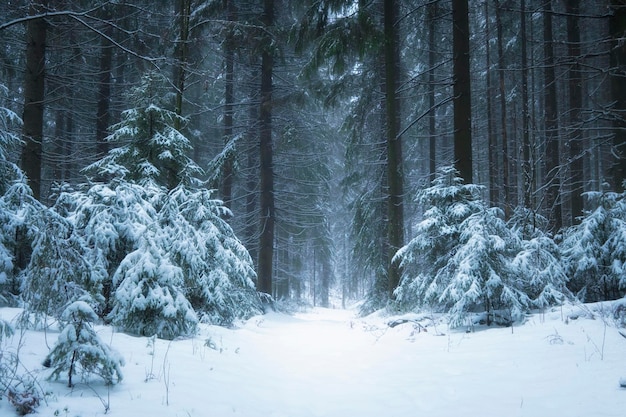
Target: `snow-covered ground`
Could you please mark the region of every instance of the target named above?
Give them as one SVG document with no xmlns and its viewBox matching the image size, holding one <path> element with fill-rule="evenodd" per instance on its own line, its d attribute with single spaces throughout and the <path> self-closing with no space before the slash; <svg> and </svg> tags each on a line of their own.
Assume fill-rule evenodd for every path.
<svg viewBox="0 0 626 417">
<path fill-rule="evenodd" d="M 5 348 L 14 349 L 21 342 L 20 357 L 26 366 L 37 374 L 42 386 L 51 394 L 38 410 L 40 416 L 88 417 L 105 415 L 105 406 L 109 407 L 108 415 L 128 417 L 140 416 L 205 417 L 245 416 L 250 417 L 299 417 L 318 416 L 365 417 L 436 416 L 622 417 L 626 415 L 626 389 L 620 387 L 620 379 L 626 376 L 626 341 L 609 320 L 590 319 L 582 307 L 572 306 L 530 317 L 524 325 L 511 328 L 478 328 L 467 334 L 464 329 L 452 330 L 425 320 L 428 331 L 418 333 L 414 324 L 408 323 L 392 328 L 385 325 L 390 318 L 378 315 L 356 319 L 353 311 L 318 309 L 292 316 L 276 313 L 255 317 L 235 329 L 205 326 L 196 338 L 169 342 L 114 333 L 108 327 L 97 327 L 99 335 L 121 353 L 126 360 L 123 383 L 108 388 L 96 380 L 67 388 L 64 381 L 49 382 L 44 379 L 49 371 L 40 364 L 59 333 L 29 331 L 5 341 Z M 0 403 L 0 417 L 17 415 L 4 398 Z M 0 309 L 0 318 L 9 319 L 17 312 L 13 309 Z"/>
</svg>

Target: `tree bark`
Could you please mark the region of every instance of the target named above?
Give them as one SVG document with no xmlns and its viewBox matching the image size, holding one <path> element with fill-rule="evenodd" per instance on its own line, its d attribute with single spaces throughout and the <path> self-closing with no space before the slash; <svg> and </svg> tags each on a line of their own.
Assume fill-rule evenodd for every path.
<svg viewBox="0 0 626 417">
<path fill-rule="evenodd" d="M 453 69 L 454 145 L 454 154 L 455 166 L 465 183 L 473 183 L 472 152 L 471 109 L 470 53 L 469 36 L 469 19 L 468 0 L 452 0 L 453 37 Z"/>
<path fill-rule="evenodd" d="M 234 37 L 234 26 L 236 18 L 236 6 L 234 0 L 223 0 L 226 2 L 227 20 L 230 25 L 227 30 L 226 39 L 224 43 L 225 63 L 224 120 L 223 118 L 224 130 L 223 129 L 224 143 L 226 144 L 232 139 L 233 133 L 233 112 L 234 90 L 234 54 L 235 50 Z M 231 208 L 233 179 L 233 163 L 234 155 L 229 154 L 224 163 L 222 175 L 222 196 L 225 206 Z"/>
<path fill-rule="evenodd" d="M 503 41 L 503 26 L 501 14 L 501 8 L 499 0 L 494 0 L 495 8 L 498 63 L 498 80 L 500 112 L 500 120 L 502 151 L 502 181 L 504 194 L 505 214 L 506 218 L 509 218 L 511 214 L 511 206 L 515 204 L 512 200 L 513 193 L 510 191 L 516 188 L 511 182 L 509 152 L 509 143 L 507 127 L 508 122 L 506 96 L 505 71 L 506 67 L 505 65 Z"/>
<path fill-rule="evenodd" d="M 20 164 L 28 179 L 29 184 L 35 199 L 41 200 L 41 179 L 43 144 L 43 124 L 45 89 L 45 59 L 47 24 L 44 18 L 28 20 L 26 35 L 27 39 L 26 48 L 26 68 L 24 80 L 24 105 L 22 118 L 23 122 L 23 139 L 25 144 L 22 150 Z M 33 2 L 30 7 L 30 14 L 35 15 L 43 12 L 47 5 L 46 0 L 38 3 Z"/>
<path fill-rule="evenodd" d="M 429 32 L 428 39 L 429 50 L 428 57 L 429 72 L 428 73 L 428 90 L 429 112 L 428 118 L 429 126 L 429 176 L 431 182 L 435 180 L 436 174 L 436 121 L 435 98 L 435 76 L 436 54 L 437 43 L 436 42 L 436 26 L 435 21 L 437 14 L 437 2 L 435 1 L 428 5 L 427 11 L 428 31 Z"/>
<path fill-rule="evenodd" d="M 186 76 L 186 69 L 188 50 L 189 26 L 189 22 L 191 7 L 191 0 L 178 0 L 177 5 L 178 17 L 180 21 L 180 26 L 179 39 L 175 46 L 175 53 L 176 63 L 174 66 L 174 80 L 176 89 L 175 104 L 175 112 L 178 116 L 182 116 L 182 110 Z M 180 119 L 176 119 L 174 125 L 175 129 L 179 130 L 182 128 Z"/>
<path fill-rule="evenodd" d="M 579 20 L 580 8 L 579 0 L 570 0 L 565 2 L 565 7 L 567 15 L 567 30 L 568 52 L 570 63 L 568 74 L 569 100 L 569 150 L 571 181 L 570 186 L 572 218 L 574 224 L 583 213 L 583 160 L 583 142 L 581 113 L 582 109 L 582 77 L 580 61 L 581 55 L 581 46 Z"/>
<path fill-rule="evenodd" d="M 486 75 L 486 101 L 487 133 L 489 150 L 488 152 L 489 164 L 488 168 L 489 182 L 489 200 L 492 207 L 499 207 L 500 200 L 499 195 L 500 185 L 498 179 L 498 143 L 494 130 L 492 92 L 491 50 L 490 45 L 491 38 L 490 31 L 490 23 L 489 4 L 486 0 L 484 5 L 485 11 L 485 53 Z"/>
<path fill-rule="evenodd" d="M 99 159 L 108 153 L 109 148 L 108 144 L 105 140 L 108 134 L 108 129 L 111 122 L 110 112 L 111 94 L 112 65 L 113 55 L 113 46 L 109 40 L 102 36 L 100 51 L 100 63 L 98 85 L 96 122 L 96 146 Z M 112 29 L 109 24 L 102 30 L 108 37 L 112 37 Z M 112 16 L 107 7 L 105 11 L 104 19 L 110 20 Z"/>
<path fill-rule="evenodd" d="M 560 152 L 558 114 L 557 95 L 553 39 L 552 16 L 552 0 L 545 0 L 543 8 L 544 64 L 544 126 L 546 141 L 546 176 L 545 180 L 546 194 L 546 206 L 552 230 L 556 232 L 560 230 L 563 224 L 559 194 L 560 190 Z"/>
<path fill-rule="evenodd" d="M 272 127 L 273 55 L 270 36 L 265 32 L 261 66 L 261 83 L 260 126 L 259 136 L 260 146 L 260 227 L 257 288 L 261 293 L 272 294 L 274 243 L 275 209 L 274 204 L 274 181 L 273 158 Z M 274 19 L 274 0 L 264 0 L 264 9 L 262 17 L 262 23 L 266 32 L 270 30 Z"/>
<path fill-rule="evenodd" d="M 626 33 L 626 3 L 622 0 L 611 0 L 611 5 L 612 13 L 610 16 L 609 26 L 611 38 L 611 52 L 610 56 L 611 78 L 611 89 L 613 104 L 613 148 L 612 152 L 614 159 L 613 165 L 611 169 L 612 177 L 612 188 L 618 192 L 625 191 L 624 182 L 626 178 L 626 43 L 623 41 Z"/>
<path fill-rule="evenodd" d="M 525 0 L 520 0 L 520 30 L 521 34 L 520 38 L 521 46 L 521 75 L 522 81 L 521 85 L 522 115 L 522 162 L 521 167 L 523 182 L 522 181 L 523 188 L 522 192 L 523 196 L 523 206 L 528 209 L 533 209 L 532 197 L 534 193 L 533 166 L 531 159 L 530 124 L 530 120 L 528 90 L 528 63 L 527 40 L 526 17 L 526 4 Z"/>
<path fill-rule="evenodd" d="M 403 167 L 402 142 L 399 136 L 400 114 L 400 101 L 397 95 L 397 89 L 400 67 L 397 24 L 397 3 L 393 0 L 384 0 L 384 7 L 385 69 L 386 127 L 387 145 L 388 207 L 388 243 L 389 247 L 388 256 L 388 278 L 390 295 L 393 299 L 393 293 L 400 281 L 400 268 L 398 263 L 392 261 L 395 254 L 404 244 L 403 191 Z"/>
</svg>

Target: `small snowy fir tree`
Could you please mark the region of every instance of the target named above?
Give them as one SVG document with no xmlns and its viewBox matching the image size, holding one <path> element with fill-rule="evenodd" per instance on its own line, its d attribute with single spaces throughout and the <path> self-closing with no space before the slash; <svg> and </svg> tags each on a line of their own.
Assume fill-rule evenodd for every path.
<svg viewBox="0 0 626 417">
<path fill-rule="evenodd" d="M 569 292 L 566 286 L 568 279 L 562 266 L 559 248 L 552 238 L 541 230 L 547 226 L 547 219 L 519 208 L 509 222 L 509 226 L 518 236 L 522 245 L 512 262 L 513 273 L 517 276 L 518 285 L 530 298 L 535 307 L 542 309 L 550 305 L 559 304 L 568 298 Z"/>
<path fill-rule="evenodd" d="M 244 319 L 263 312 L 254 282 L 255 274 L 252 261 L 246 249 L 236 237 L 232 229 L 223 218 L 229 214 L 221 201 L 211 198 L 211 192 L 203 189 L 195 190 L 180 186 L 170 192 L 159 214 L 162 231 L 161 246 L 166 247 L 176 264 L 182 269 L 185 279 L 185 294 L 204 321 L 221 325 L 230 325 L 236 319 Z"/>
<path fill-rule="evenodd" d="M 13 111 L 0 105 L 0 196 L 6 192 L 9 185 L 19 177 L 19 170 L 16 165 L 12 163 L 9 157 L 9 153 L 18 147 L 20 140 L 16 128 L 22 124 L 21 119 Z M 4 85 L 0 83 L 0 101 L 5 101 L 8 91 Z"/>
<path fill-rule="evenodd" d="M 19 175 L 7 188 L 5 193 L 0 196 L 0 249 L 0 288 L 0 300 L 4 299 L 10 303 L 14 303 L 19 298 L 21 290 L 21 279 L 31 257 L 33 243 L 39 233 L 39 228 L 42 223 L 42 217 L 47 208 L 34 198 L 31 190 L 28 186 L 24 177 Z"/>
<path fill-rule="evenodd" d="M 28 194 L 26 185 L 22 174 L 19 169 L 9 158 L 10 152 L 18 147 L 20 140 L 15 129 L 21 125 L 21 120 L 14 112 L 0 105 L 0 305 L 8 303 L 11 296 L 17 295 L 16 268 L 15 255 L 18 245 L 16 237 L 20 237 L 20 231 L 26 229 L 23 218 L 19 216 L 19 211 L 24 209 L 12 199 L 17 191 L 16 186 Z M 0 83 L 0 99 L 4 101 L 8 92 L 5 86 Z M 23 239 L 18 239 L 23 243 Z"/>
<path fill-rule="evenodd" d="M 23 271 L 22 286 L 22 296 L 26 306 L 26 313 L 34 313 L 38 318 L 49 315 L 59 319 L 66 305 L 87 295 L 96 300 L 100 301 L 101 293 L 101 278 L 103 274 L 98 272 L 87 260 L 85 256 L 86 247 L 80 236 L 76 234 L 70 223 L 51 209 L 44 209 L 38 229 L 38 235 L 34 243 L 33 252 L 28 267 Z"/>
<path fill-rule="evenodd" d="M 596 209 L 586 212 L 580 223 L 566 230 L 564 240 L 561 246 L 561 251 L 567 273 L 570 278 L 570 288 L 576 292 L 581 300 L 587 302 L 616 299 L 624 295 L 620 288 L 626 288 L 624 278 L 626 258 L 626 215 L 624 199 L 624 195 L 611 192 L 595 192 L 586 194 L 590 206 Z"/>
<path fill-rule="evenodd" d="M 190 141 L 175 126 L 184 125 L 186 121 L 170 109 L 171 105 L 168 92 L 169 86 L 165 77 L 155 72 L 150 72 L 143 76 L 138 87 L 132 90 L 129 98 L 133 107 L 122 112 L 122 121 L 112 127 L 112 132 L 107 141 L 122 145 L 110 151 L 107 156 L 86 168 L 86 173 L 102 177 L 122 177 L 127 181 L 143 184 L 147 182 L 154 182 L 171 190 L 181 183 L 187 183 L 203 172 L 187 155 L 191 148 Z"/>
<path fill-rule="evenodd" d="M 486 208 L 481 211 L 473 214 L 460 225 L 459 244 L 445 266 L 439 272 L 437 280 L 446 284 L 440 292 L 434 287 L 439 303 L 449 307 L 450 323 L 454 326 L 462 325 L 468 312 L 481 308 L 487 312 L 487 324 L 490 325 L 492 313 L 499 311 L 508 315 L 510 320 L 519 320 L 530 305 L 530 300 L 523 290 L 523 286 L 518 282 L 512 268 L 511 261 L 520 246 L 517 236 L 510 231 L 503 219 L 503 212 L 497 208 Z"/>
<path fill-rule="evenodd" d="M 112 307 L 112 296 L 114 292 L 113 277 L 121 262 L 129 253 L 136 249 L 146 230 L 154 228 L 157 221 L 157 211 L 155 207 L 163 197 L 163 189 L 151 183 L 142 185 L 116 180 L 109 185 L 95 184 L 86 190 L 61 194 L 55 207 L 60 213 L 64 213 L 76 231 L 80 233 L 88 250 L 85 254 L 85 261 L 92 265 L 94 273 L 102 273 L 100 280 L 102 284 L 103 305 L 99 307 L 98 312 L 107 315 Z"/>
<path fill-rule="evenodd" d="M 134 334 L 145 336 L 156 335 L 160 338 L 169 339 L 194 334 L 198 320 L 196 313 L 182 291 L 183 275 L 181 268 L 171 263 L 167 255 L 149 237 L 134 251 L 127 255 L 121 263 L 113 278 L 113 282 L 116 288 L 112 310 L 109 317 L 113 324 L 125 331 Z"/>
<path fill-rule="evenodd" d="M 419 204 L 426 208 L 423 218 L 415 227 L 415 235 L 411 241 L 397 252 L 396 256 L 401 262 L 403 276 L 396 292 L 397 305 L 405 309 L 411 309 L 425 305 L 440 306 L 439 297 L 448 284 L 449 275 L 441 273 L 458 246 L 462 223 L 473 214 L 483 210 L 480 194 L 481 187 L 471 184 L 464 184 L 454 167 L 443 167 L 438 172 L 431 186 L 420 191 L 416 199 Z"/>
<path fill-rule="evenodd" d="M 108 385 L 122 380 L 121 368 L 124 364 L 123 358 L 115 351 L 103 342 L 94 330 L 92 325 L 98 318 L 88 302 L 81 300 L 70 303 L 65 309 L 61 318 L 66 323 L 59 336 L 55 345 L 44 361 L 44 365 L 53 369 L 50 378 L 59 379 L 63 373 L 67 372 L 69 388 L 73 386 L 74 376 L 79 376 L 84 380 L 88 380 L 91 375 L 100 376 Z"/>
</svg>

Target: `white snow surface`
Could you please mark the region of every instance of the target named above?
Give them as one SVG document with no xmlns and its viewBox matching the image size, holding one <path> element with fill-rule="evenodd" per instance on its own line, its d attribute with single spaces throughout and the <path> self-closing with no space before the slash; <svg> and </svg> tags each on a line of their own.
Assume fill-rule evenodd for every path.
<svg viewBox="0 0 626 417">
<path fill-rule="evenodd" d="M 515 416 L 622 417 L 626 414 L 626 389 L 620 387 L 620 381 L 626 374 L 626 341 L 609 319 L 592 318 L 578 305 L 528 317 L 526 322 L 513 328 L 478 327 L 468 334 L 465 329 L 448 329 L 444 323 L 434 327 L 432 320 L 422 320 L 428 331 L 419 331 L 412 322 L 388 328 L 389 317 L 379 314 L 357 319 L 353 310 L 316 309 L 290 316 L 278 312 L 255 317 L 231 329 L 201 324 L 199 334 L 191 339 L 168 341 L 115 333 L 109 327 L 96 326 L 99 336 L 124 356 L 123 382 L 108 388 L 98 379 L 79 383 L 72 389 L 66 387 L 66 381 L 48 382 L 45 378 L 50 371 L 40 365 L 59 332 L 26 331 L 23 337 L 20 358 L 37 376 L 44 389 L 52 394 L 38 410 L 40 416 L 96 417 L 105 415 L 105 404 L 110 407 L 109 416 L 223 417 L 228 416 L 265 417 L 407 417 L 411 416 L 446 417 L 472 416 L 491 417 Z M 19 331 L 3 343 L 3 349 L 16 349 L 21 340 Z M 0 403 L 0 416 L 17 416 L 5 397 Z M 10 321 L 19 311 L 15 309 L 2 308 L 0 318 Z"/>
</svg>

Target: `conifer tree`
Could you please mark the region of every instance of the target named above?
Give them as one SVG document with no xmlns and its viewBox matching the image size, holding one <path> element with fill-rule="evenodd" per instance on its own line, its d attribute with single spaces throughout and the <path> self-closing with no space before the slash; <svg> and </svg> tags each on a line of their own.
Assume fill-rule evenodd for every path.
<svg viewBox="0 0 626 417">
<path fill-rule="evenodd" d="M 89 302 L 79 300 L 71 303 L 64 309 L 61 319 L 65 324 L 59 336 L 55 345 L 44 361 L 44 365 L 53 369 L 50 378 L 59 379 L 62 373 L 67 372 L 68 386 L 72 387 L 74 383 L 74 377 L 78 376 L 86 380 L 93 374 L 102 378 L 108 384 L 122 381 L 123 376 L 120 368 L 125 364 L 123 358 L 115 351 L 101 340 L 93 328 L 93 324 L 98 318 L 96 314 L 92 309 Z"/>
<path fill-rule="evenodd" d="M 626 281 L 624 277 L 624 264 L 626 264 L 626 205 L 624 201 L 624 194 L 611 192 L 586 193 L 588 201 L 594 209 L 587 212 L 579 224 L 573 226 L 566 230 L 564 240 L 561 246 L 561 251 L 566 272 L 570 279 L 569 286 L 571 290 L 575 292 L 582 301 L 588 302 L 617 299 L 623 295 L 622 289 L 626 288 Z"/>
<path fill-rule="evenodd" d="M 191 149 L 190 141 L 177 129 L 186 121 L 180 116 L 168 108 L 172 106 L 165 78 L 157 73 L 150 72 L 143 76 L 140 83 L 129 95 L 129 100 L 132 107 L 122 113 L 122 121 L 111 128 L 113 132 L 105 140 L 120 146 L 110 151 L 105 157 L 86 168 L 85 173 L 103 177 L 117 176 L 131 182 L 142 184 L 153 182 L 170 190 L 176 187 L 179 183 L 192 180 L 202 173 L 202 169 L 186 155 Z"/>
<path fill-rule="evenodd" d="M 183 292 L 183 273 L 180 267 L 174 265 L 161 247 L 157 246 L 153 239 L 147 237 L 137 249 L 126 256 L 113 277 L 113 284 L 116 288 L 114 296 L 113 308 L 108 317 L 114 325 L 127 332 L 144 336 L 151 336 L 155 335 L 160 338 L 173 339 L 179 336 L 192 335 L 195 331 L 198 320 L 195 312 Z"/>
</svg>

